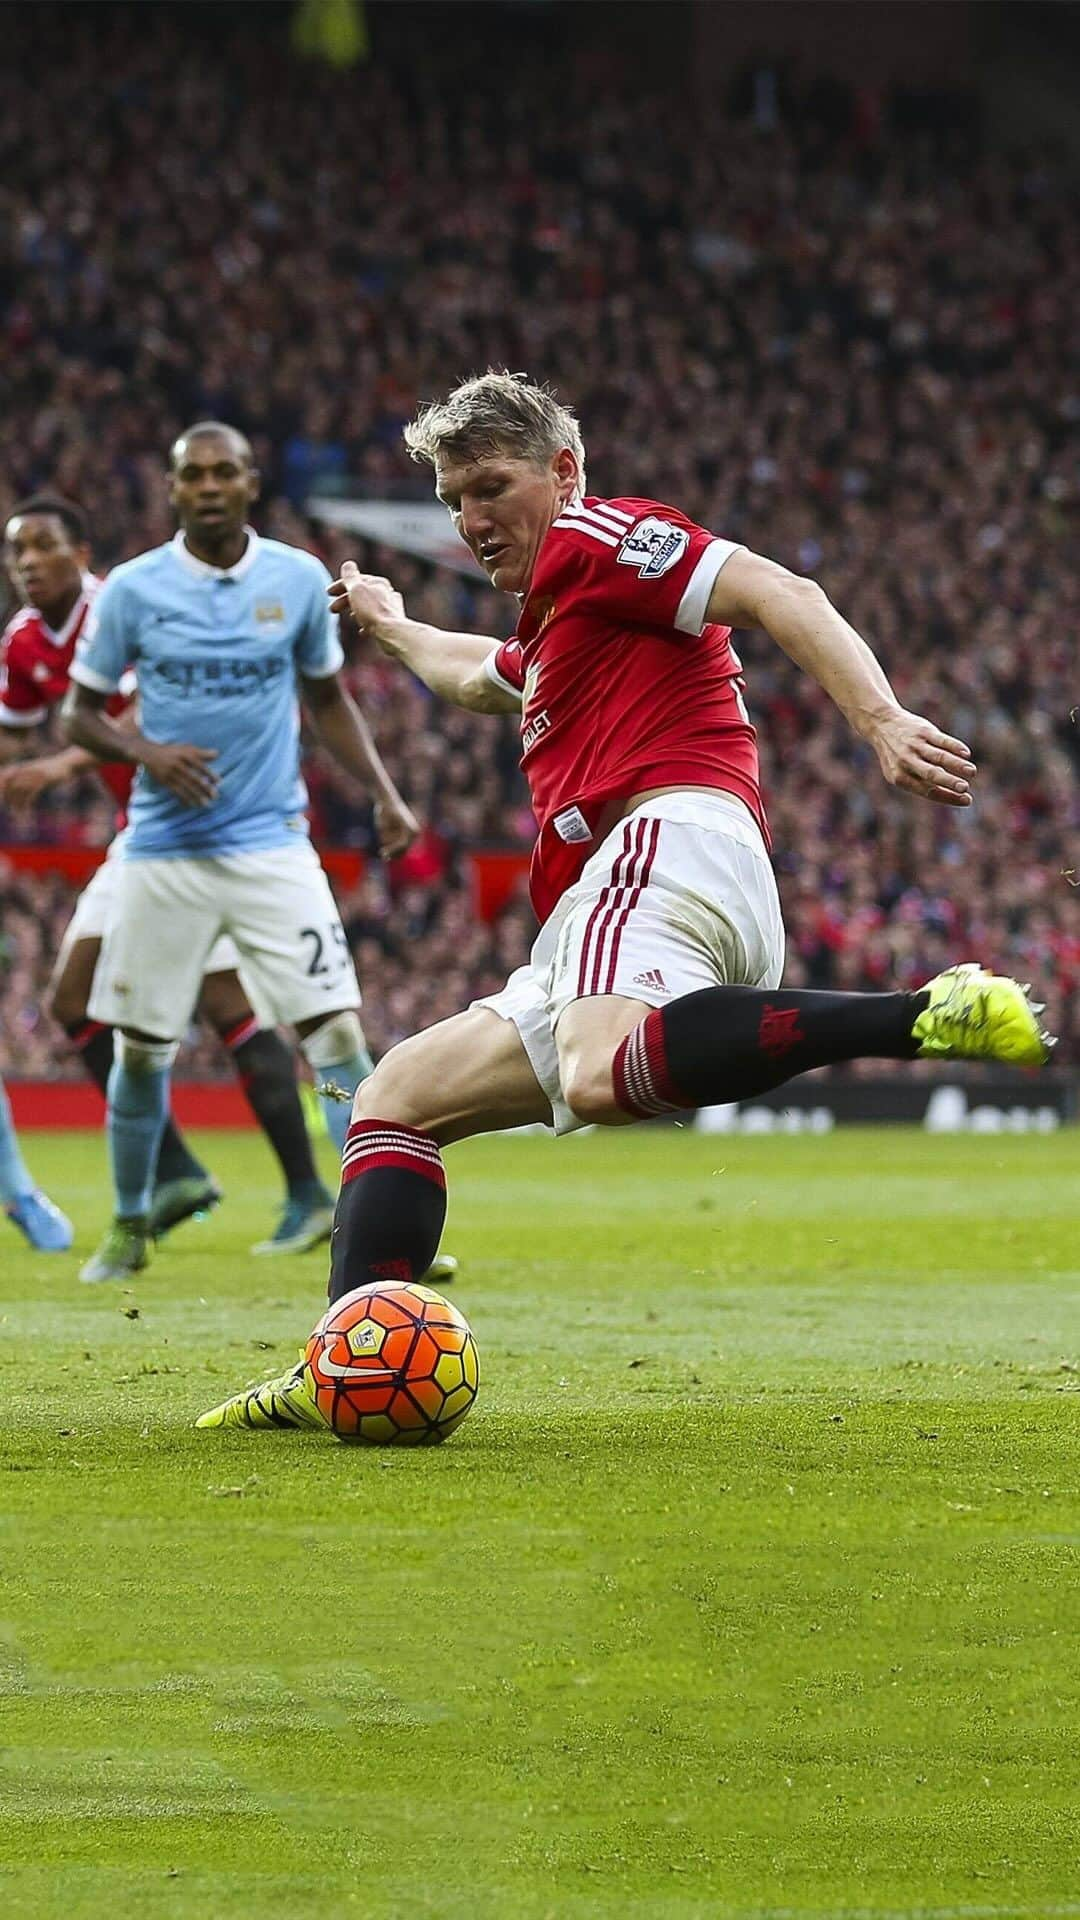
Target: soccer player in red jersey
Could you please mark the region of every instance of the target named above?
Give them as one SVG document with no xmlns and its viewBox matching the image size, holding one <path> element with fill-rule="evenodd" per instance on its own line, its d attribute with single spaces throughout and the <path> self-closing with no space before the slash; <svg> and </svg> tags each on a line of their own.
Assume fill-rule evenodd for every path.
<svg viewBox="0 0 1080 1920">
<path fill-rule="evenodd" d="M 542 1120 L 560 1132 L 756 1096 L 806 1069 L 855 1058 L 973 1057 L 1042 1064 L 1048 1047 L 1022 988 L 971 965 L 948 969 L 916 993 L 856 994 L 781 989 L 784 943 L 753 734 L 730 630 L 759 625 L 828 692 L 857 733 L 873 745 L 886 781 L 942 805 L 969 806 L 975 772 L 968 746 L 900 706 L 875 656 L 817 586 L 650 499 L 589 497 L 578 422 L 548 391 L 501 371 L 470 381 L 421 413 L 404 437 L 414 457 L 429 462 L 456 529 L 495 586 L 520 599 L 517 633 L 507 644 L 412 622 L 393 586 L 346 563 L 331 595 L 383 649 L 446 698 L 476 711 L 522 710 L 523 764 L 539 825 L 530 886 L 541 929 L 529 961 L 499 994 L 391 1049 L 356 1095 L 332 1240 L 331 1301 L 361 1285 L 420 1278 L 437 1249 L 446 1207 L 441 1146 L 476 1133 Z M 321 1425 L 301 1366 L 204 1414 L 200 1426 Z"/>
<path fill-rule="evenodd" d="M 80 746 L 70 746 L 30 759 L 12 759 L 27 737 L 66 696 L 73 654 L 101 582 L 91 571 L 88 526 L 79 508 L 57 496 L 41 494 L 16 505 L 4 529 L 4 563 L 24 605 L 11 619 L 0 641 L 0 804 L 30 806 L 43 792 L 91 767 L 105 782 L 124 816 L 134 775 L 132 765 L 98 761 Z M 304 1250 L 328 1238 L 334 1200 L 316 1173 L 298 1094 L 292 1054 L 278 1033 L 262 1028 L 238 976 L 238 956 L 232 942 L 223 937 L 211 953 L 198 1006 L 227 1049 L 257 1117 L 282 1167 L 288 1193 L 278 1229 L 255 1250 L 274 1253 Z M 109 857 L 98 869 L 80 898 L 61 945 L 50 988 L 50 1009 L 70 1038 L 88 1074 L 105 1094 L 113 1059 L 113 1030 L 89 1018 L 87 1009 L 91 985 L 115 891 L 118 863 Z M 157 1161 L 152 1228 L 158 1236 L 220 1199 L 220 1189 L 169 1119 Z M 109 701 L 108 711 L 116 716 L 130 704 L 122 692 Z"/>
</svg>

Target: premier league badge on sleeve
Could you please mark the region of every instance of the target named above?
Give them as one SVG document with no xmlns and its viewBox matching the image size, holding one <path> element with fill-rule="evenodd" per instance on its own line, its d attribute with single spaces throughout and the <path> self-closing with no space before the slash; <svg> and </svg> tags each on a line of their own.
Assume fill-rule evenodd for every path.
<svg viewBox="0 0 1080 1920">
<path fill-rule="evenodd" d="M 643 581 L 657 579 L 669 571 L 686 552 L 689 542 L 689 532 L 657 517 L 647 517 L 637 523 L 623 539 L 617 554 L 619 563 L 635 567 Z"/>
</svg>

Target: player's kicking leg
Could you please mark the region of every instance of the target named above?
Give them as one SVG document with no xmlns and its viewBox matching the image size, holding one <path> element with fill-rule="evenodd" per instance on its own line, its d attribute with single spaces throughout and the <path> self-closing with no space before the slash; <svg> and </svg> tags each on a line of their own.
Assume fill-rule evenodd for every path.
<svg viewBox="0 0 1080 1920">
<path fill-rule="evenodd" d="M 867 1057 L 905 1061 L 920 1058 L 982 1060 L 1026 1067 L 1045 1065 L 1054 1042 L 1038 1023 L 1042 1009 L 1017 982 L 968 963 L 947 970 L 913 993 L 863 994 L 726 986 L 707 988 L 651 1009 L 616 996 L 578 1000 L 567 1008 L 556 1033 L 566 1102 L 581 1119 L 611 1125 L 675 1111 L 754 1098 L 813 1068 Z"/>
<path fill-rule="evenodd" d="M 441 1147 L 478 1133 L 538 1122 L 550 1124 L 553 1109 L 515 1024 L 486 1007 L 477 1006 L 393 1048 L 357 1092 L 347 1136 L 331 1247 L 330 1302 L 364 1283 L 383 1284 L 389 1278 L 422 1279 L 431 1273 L 446 1214 L 446 1184 Z M 302 1364 L 270 1380 L 237 1393 L 198 1419 L 200 1428 L 324 1426 L 307 1390 Z"/>
<path fill-rule="evenodd" d="M 12 1223 L 22 1232 L 31 1246 L 37 1251 L 66 1251 L 72 1245 L 73 1231 L 71 1223 L 63 1213 L 36 1185 L 22 1157 L 5 1087 L 0 1080 L 0 1202 Z"/>
<path fill-rule="evenodd" d="M 917 991 L 875 995 L 783 989 L 784 935 L 775 878 L 761 842 L 732 804 L 718 796 L 674 796 L 649 802 L 614 830 L 570 892 L 543 983 L 556 1039 L 562 1095 L 579 1119 L 603 1125 L 757 1097 L 805 1071 L 858 1058 L 912 1060 L 918 1057 L 982 1059 L 1036 1067 L 1046 1061 L 1050 1044 L 1023 989 L 972 964 L 951 968 Z M 641 832 L 644 821 L 651 849 L 644 883 L 615 889 L 616 911 L 596 913 Z"/>
</svg>

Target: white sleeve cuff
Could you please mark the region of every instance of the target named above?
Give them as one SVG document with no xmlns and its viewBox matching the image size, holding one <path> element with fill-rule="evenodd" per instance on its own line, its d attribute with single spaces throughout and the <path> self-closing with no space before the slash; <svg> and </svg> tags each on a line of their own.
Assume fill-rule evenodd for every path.
<svg viewBox="0 0 1080 1920">
<path fill-rule="evenodd" d="M 118 690 L 119 682 L 101 674 L 81 661 L 73 660 L 69 668 L 69 678 L 93 691 L 106 695 L 114 693 Z"/>
<path fill-rule="evenodd" d="M 487 656 L 483 664 L 483 671 L 489 681 L 510 696 L 520 705 L 523 700 L 523 690 L 507 679 L 499 670 L 497 663 L 497 648 Z"/>
<path fill-rule="evenodd" d="M 302 664 L 300 671 L 303 677 L 315 680 L 332 677 L 340 671 L 345 663 L 345 655 L 339 643 L 332 654 L 321 664 L 317 667 Z"/>
<path fill-rule="evenodd" d="M 701 554 L 681 599 L 674 620 L 675 629 L 696 637 L 700 636 L 706 622 L 707 609 L 713 586 L 721 570 L 734 553 L 741 550 L 741 544 L 717 538 L 711 541 Z"/>
<path fill-rule="evenodd" d="M 12 729 L 20 729 L 38 726 L 47 716 L 48 708 L 44 705 L 29 711 L 17 711 L 0 703 L 0 725 Z"/>
</svg>

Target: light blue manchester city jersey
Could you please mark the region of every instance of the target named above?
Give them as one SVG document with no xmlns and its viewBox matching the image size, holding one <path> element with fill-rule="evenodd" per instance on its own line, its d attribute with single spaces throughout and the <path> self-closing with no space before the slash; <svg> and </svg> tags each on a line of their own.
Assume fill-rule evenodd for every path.
<svg viewBox="0 0 1080 1920">
<path fill-rule="evenodd" d="M 101 590 L 72 664 L 71 678 L 98 692 L 114 692 L 127 668 L 135 670 L 143 731 L 151 740 L 215 748 L 218 797 L 204 808 L 191 808 L 139 769 L 133 787 L 125 857 L 201 856 L 271 849 L 307 833 L 307 791 L 300 774 L 297 674 L 325 678 L 340 669 L 344 657 L 325 590 L 331 576 L 313 554 L 248 532 L 248 547 L 237 565 L 224 571 L 201 562 L 188 551 L 182 535 L 114 569 Z"/>
</svg>

